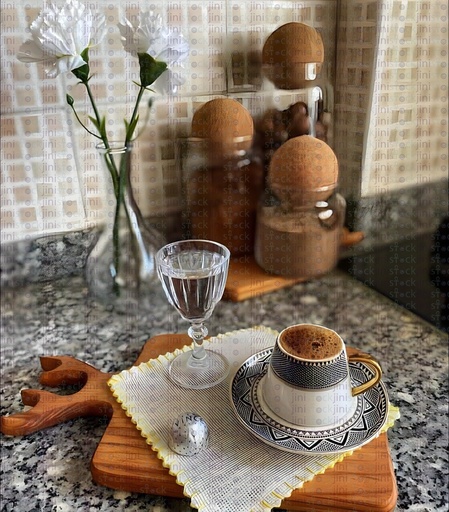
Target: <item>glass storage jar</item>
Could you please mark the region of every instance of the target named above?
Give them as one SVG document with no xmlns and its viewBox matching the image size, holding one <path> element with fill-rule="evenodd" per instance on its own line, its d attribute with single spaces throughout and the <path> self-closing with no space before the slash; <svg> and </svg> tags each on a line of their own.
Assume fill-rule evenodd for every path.
<svg viewBox="0 0 449 512">
<path fill-rule="evenodd" d="M 185 195 L 184 218 L 184 230 L 186 237 L 212 240 L 223 244 L 228 247 L 233 257 L 253 253 L 254 249 L 257 207 L 263 188 L 263 165 L 260 159 L 253 155 L 250 148 L 252 137 L 240 137 L 234 139 L 232 144 L 227 144 L 219 147 L 211 144 L 209 139 L 189 138 L 181 141 L 181 161 Z"/>
<path fill-rule="evenodd" d="M 310 279 L 325 274 L 334 268 L 337 263 L 342 239 L 346 205 L 344 198 L 339 194 L 334 192 L 325 200 L 314 198 L 314 194 L 310 194 L 310 198 L 297 203 L 282 202 L 271 192 L 261 202 L 258 212 L 255 247 L 255 258 L 258 264 L 265 270 L 274 274 L 290 277 Z"/>
</svg>

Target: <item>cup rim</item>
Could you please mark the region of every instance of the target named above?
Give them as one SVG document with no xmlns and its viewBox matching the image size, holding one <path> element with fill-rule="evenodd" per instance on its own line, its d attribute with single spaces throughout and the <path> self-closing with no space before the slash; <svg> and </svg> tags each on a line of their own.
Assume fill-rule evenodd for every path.
<svg viewBox="0 0 449 512">
<path fill-rule="evenodd" d="M 171 242 L 160 248 L 156 254 L 156 260 L 158 269 L 164 269 L 164 273 L 170 275 L 177 274 L 164 260 L 164 254 L 175 246 L 182 246 L 186 247 L 198 245 L 211 246 L 215 247 L 217 250 L 223 256 L 223 260 L 215 263 L 210 269 L 215 271 L 229 264 L 230 256 L 230 250 L 224 245 L 218 242 L 206 239 L 187 239 Z M 197 274 L 199 270 L 195 269 L 196 270 L 186 270 L 182 273 L 188 276 Z"/>
<path fill-rule="evenodd" d="M 286 356 L 294 359 L 298 361 L 302 361 L 306 362 L 313 363 L 327 362 L 332 361 L 339 357 L 342 352 L 345 351 L 345 344 L 341 336 L 334 330 L 324 326 L 318 324 L 306 323 L 300 323 L 298 324 L 294 324 L 286 327 L 280 331 L 276 339 L 279 350 Z M 340 341 L 340 351 L 335 355 L 324 358 L 316 359 L 312 359 L 298 356 L 291 354 L 282 346 L 281 341 L 281 337 L 284 332 L 292 328 L 297 328 L 300 327 L 309 327 L 318 328 L 326 331 L 335 335 Z"/>
</svg>

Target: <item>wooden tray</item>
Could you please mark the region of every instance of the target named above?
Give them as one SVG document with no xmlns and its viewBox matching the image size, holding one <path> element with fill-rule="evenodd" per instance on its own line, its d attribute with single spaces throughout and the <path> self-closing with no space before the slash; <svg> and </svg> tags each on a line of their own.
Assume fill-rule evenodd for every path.
<svg viewBox="0 0 449 512">
<path fill-rule="evenodd" d="M 84 384 L 80 391 L 68 396 L 60 396 L 43 390 L 22 390 L 22 400 L 25 405 L 34 406 L 29 411 L 1 417 L 0 430 L 7 435 L 25 435 L 80 416 L 109 416 L 110 421 L 91 462 L 92 479 L 99 484 L 126 491 L 176 497 L 183 497 L 182 488 L 169 473 L 113 397 L 107 383 L 112 374 L 103 373 L 91 366 L 68 356 L 41 357 L 43 371 L 39 380 L 43 385 L 54 387 L 61 385 Z M 382 434 L 334 467 L 305 484 L 302 489 L 296 490 L 281 505 L 291 511 L 339 511 L 389 512 L 395 508 L 397 497 L 396 483 L 386 434 Z M 188 336 L 163 334 L 147 341 L 135 365 L 190 343 Z M 349 348 L 348 353 L 356 352 Z"/>
<path fill-rule="evenodd" d="M 257 264 L 252 256 L 244 256 L 239 258 L 231 258 L 225 291 L 223 297 L 226 300 L 237 302 L 277 290 L 305 280 L 304 278 L 288 278 L 267 273 Z"/>
<path fill-rule="evenodd" d="M 277 290 L 306 280 L 306 278 L 289 278 L 271 274 L 263 270 L 256 262 L 253 256 L 244 256 L 231 258 L 226 286 L 223 298 L 229 300 L 236 302 L 244 300 Z M 342 247 L 349 247 L 355 245 L 361 241 L 364 237 L 363 232 L 350 232 L 344 227 L 342 241 Z"/>
</svg>

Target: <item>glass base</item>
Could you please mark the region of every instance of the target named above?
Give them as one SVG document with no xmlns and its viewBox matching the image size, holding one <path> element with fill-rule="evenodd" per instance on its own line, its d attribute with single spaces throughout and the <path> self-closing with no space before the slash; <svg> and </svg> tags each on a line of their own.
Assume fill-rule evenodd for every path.
<svg viewBox="0 0 449 512">
<path fill-rule="evenodd" d="M 215 352 L 206 350 L 206 357 L 202 359 L 195 359 L 192 355 L 192 351 L 184 352 L 178 355 L 171 363 L 169 367 L 169 376 L 173 382 L 182 387 L 192 389 L 205 389 L 216 385 L 223 381 L 229 373 L 230 366 L 226 358 Z"/>
</svg>

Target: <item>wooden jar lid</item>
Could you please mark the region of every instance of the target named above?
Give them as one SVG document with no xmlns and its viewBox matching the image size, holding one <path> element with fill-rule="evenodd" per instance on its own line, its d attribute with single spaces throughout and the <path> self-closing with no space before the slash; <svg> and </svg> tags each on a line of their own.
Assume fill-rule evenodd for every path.
<svg viewBox="0 0 449 512">
<path fill-rule="evenodd" d="M 293 89 L 303 87 L 307 81 L 307 64 L 316 63 L 318 71 L 324 60 L 324 46 L 321 36 L 317 30 L 310 26 L 299 22 L 290 22 L 276 29 L 266 40 L 262 51 L 262 62 L 266 76 L 272 82 L 280 89 Z"/>
<path fill-rule="evenodd" d="M 207 139 L 209 143 L 210 150 L 225 154 L 236 149 L 236 144 L 238 149 L 247 150 L 251 147 L 254 130 L 254 123 L 251 115 L 247 109 L 238 101 L 230 98 L 217 98 L 207 102 L 198 109 L 194 114 L 192 120 L 192 125 L 191 136 L 196 138 Z"/>
<path fill-rule="evenodd" d="M 273 155 L 270 164 L 268 178 L 270 187 L 280 200 L 295 204 L 300 204 L 308 200 L 318 201 L 327 199 L 337 186 L 338 178 L 338 161 L 332 149 L 324 142 L 314 137 L 307 135 L 303 135 L 289 140 L 277 149 Z"/>
</svg>

